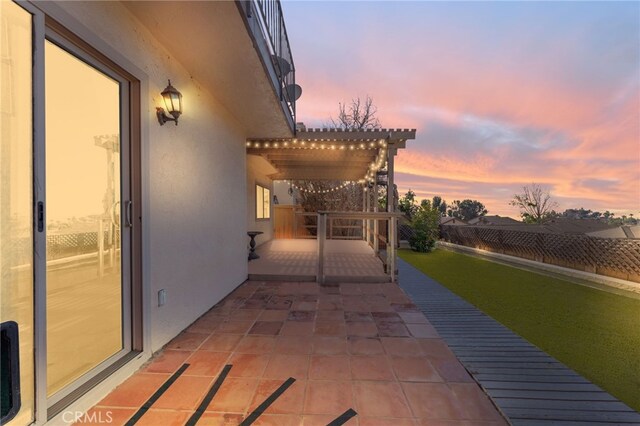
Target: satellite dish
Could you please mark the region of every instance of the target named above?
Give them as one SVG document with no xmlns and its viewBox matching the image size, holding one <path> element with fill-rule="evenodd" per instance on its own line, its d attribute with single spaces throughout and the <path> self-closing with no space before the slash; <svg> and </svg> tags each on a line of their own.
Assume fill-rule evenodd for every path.
<svg viewBox="0 0 640 426">
<path fill-rule="evenodd" d="M 287 61 L 283 58 L 276 55 L 272 55 L 271 57 L 274 64 L 276 68 L 276 70 L 281 72 L 281 76 L 283 77 L 287 75 L 291 72 L 292 68 L 289 62 Z"/>
<path fill-rule="evenodd" d="M 294 101 L 299 99 L 302 93 L 302 87 L 296 84 L 291 84 L 293 85 L 286 85 L 285 90 L 287 95 L 287 99 L 290 101 Z"/>
</svg>

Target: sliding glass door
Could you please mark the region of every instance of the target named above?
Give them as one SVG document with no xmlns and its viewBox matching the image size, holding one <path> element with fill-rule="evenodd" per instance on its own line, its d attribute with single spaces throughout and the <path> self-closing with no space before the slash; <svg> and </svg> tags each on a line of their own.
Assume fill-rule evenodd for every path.
<svg viewBox="0 0 640 426">
<path fill-rule="evenodd" d="M 48 39 L 45 43 L 46 205 L 47 359 L 47 395 L 52 397 L 122 351 L 130 348 L 126 310 L 130 285 L 127 274 L 129 258 L 123 244 L 129 240 L 127 223 L 123 223 L 123 199 L 127 200 L 127 175 L 123 170 L 122 154 L 127 152 L 126 139 L 122 137 L 122 100 L 126 92 L 125 84 L 61 46 Z"/>
<path fill-rule="evenodd" d="M 141 331 L 139 129 L 139 82 L 115 63 L 42 13 L 34 3 L 19 3 L 3 0 L 0 4 L 1 97 L 0 198 L 0 252 L 1 388 L 2 416 L 0 423 L 14 426 L 47 421 L 142 349 Z"/>
</svg>

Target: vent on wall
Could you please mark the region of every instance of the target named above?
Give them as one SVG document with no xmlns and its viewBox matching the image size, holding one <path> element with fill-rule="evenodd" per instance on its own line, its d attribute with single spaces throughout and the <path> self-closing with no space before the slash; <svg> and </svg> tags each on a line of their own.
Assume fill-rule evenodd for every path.
<svg viewBox="0 0 640 426">
<path fill-rule="evenodd" d="M 0 324 L 0 346 L 1 350 L 0 363 L 1 387 L 0 391 L 1 407 L 1 415 L 0 424 L 3 424 L 11 420 L 19 411 L 21 402 L 20 395 L 19 352 L 18 329 L 18 324 L 13 321 L 7 321 Z"/>
</svg>

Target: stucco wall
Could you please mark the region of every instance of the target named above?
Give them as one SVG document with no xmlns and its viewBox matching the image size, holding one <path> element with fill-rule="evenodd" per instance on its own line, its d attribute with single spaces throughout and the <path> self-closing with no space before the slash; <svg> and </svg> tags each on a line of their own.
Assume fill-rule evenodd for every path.
<svg viewBox="0 0 640 426">
<path fill-rule="evenodd" d="M 272 239 L 273 235 L 273 182 L 267 175 L 277 172 L 268 162 L 261 157 L 253 155 L 247 155 L 247 171 L 246 175 L 247 189 L 246 193 L 247 219 L 246 223 L 248 231 L 262 231 L 263 234 L 256 236 L 257 246 Z M 271 190 L 271 218 L 268 220 L 260 220 L 256 219 L 256 183 Z M 247 246 L 249 241 L 247 238 Z"/>
<path fill-rule="evenodd" d="M 143 148 L 144 246 L 144 278 L 151 311 L 150 326 L 152 351 L 158 349 L 247 278 L 246 244 L 247 222 L 239 219 L 247 215 L 245 133 L 236 119 L 181 66 L 174 58 L 136 19 L 122 4 L 115 2 L 65 2 L 58 5 L 145 74 L 136 76 L 146 82 L 147 90 L 141 94 L 149 103 L 143 114 Z M 160 94 L 169 79 L 183 94 L 184 113 L 178 126 L 168 123 L 161 127 L 156 121 L 155 106 L 163 106 Z M 157 291 L 166 288 L 167 300 L 163 307 L 157 307 Z"/>
</svg>

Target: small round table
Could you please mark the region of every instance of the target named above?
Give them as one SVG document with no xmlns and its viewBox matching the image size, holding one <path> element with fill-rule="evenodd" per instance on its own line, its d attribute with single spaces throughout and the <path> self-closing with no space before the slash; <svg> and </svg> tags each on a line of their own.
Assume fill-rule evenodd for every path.
<svg viewBox="0 0 640 426">
<path fill-rule="evenodd" d="M 255 242 L 255 238 L 258 234 L 259 235 L 264 233 L 261 231 L 250 231 L 246 234 L 251 238 L 250 243 L 250 251 L 248 256 L 248 260 L 250 261 L 256 259 L 257 259 L 261 256 L 255 253 L 255 248 L 256 244 Z"/>
</svg>

